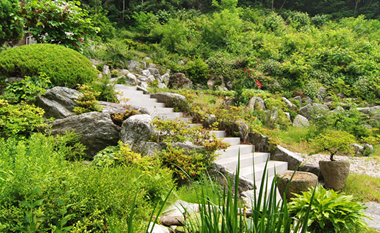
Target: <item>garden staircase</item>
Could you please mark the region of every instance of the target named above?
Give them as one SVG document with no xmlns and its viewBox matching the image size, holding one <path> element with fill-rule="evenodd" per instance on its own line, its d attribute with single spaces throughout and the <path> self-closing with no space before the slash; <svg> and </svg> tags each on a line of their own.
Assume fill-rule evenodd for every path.
<svg viewBox="0 0 380 233">
<path fill-rule="evenodd" d="M 239 150 L 240 152 L 240 183 L 244 183 L 243 186 L 252 188 L 254 183 L 254 177 L 256 182 L 256 186 L 259 186 L 261 182 L 265 165 L 267 161 L 270 157 L 270 153 L 255 152 L 253 145 L 240 144 L 240 137 L 226 137 L 226 131 L 211 131 L 219 138 L 223 139 L 224 142 L 228 142 L 231 146 L 224 150 L 219 151 L 220 155 L 215 162 L 215 166 L 220 170 L 226 173 L 235 174 L 238 163 Z M 168 119 L 172 120 L 179 119 L 187 122 L 191 120 L 190 118 L 184 117 L 182 113 L 173 111 L 173 108 L 166 108 L 164 103 L 158 103 L 156 99 L 150 98 L 150 94 L 144 94 L 143 91 L 138 91 L 135 86 L 128 86 L 117 84 L 114 89 L 119 92 L 118 97 L 121 104 L 129 104 L 134 106 L 143 107 L 147 109 L 151 115 L 161 117 L 164 119 Z M 276 173 L 277 173 L 287 170 L 288 166 L 287 162 L 269 160 L 267 164 L 267 172 L 268 180 L 271 181 Z"/>
</svg>

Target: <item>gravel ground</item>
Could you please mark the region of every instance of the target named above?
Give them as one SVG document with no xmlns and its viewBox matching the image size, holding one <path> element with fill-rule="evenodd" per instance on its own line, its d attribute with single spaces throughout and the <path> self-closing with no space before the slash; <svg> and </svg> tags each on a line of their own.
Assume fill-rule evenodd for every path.
<svg viewBox="0 0 380 233">
<path fill-rule="evenodd" d="M 380 177 L 380 160 L 369 157 L 361 157 L 339 156 L 334 156 L 335 161 L 336 160 L 342 160 L 349 161 L 351 165 L 350 166 L 350 173 L 364 174 L 375 177 Z M 328 161 L 329 159 L 329 155 L 317 154 L 310 156 L 303 154 L 299 154 L 303 159 L 304 157 L 304 162 L 307 163 L 318 164 L 320 160 L 321 161 Z"/>
</svg>

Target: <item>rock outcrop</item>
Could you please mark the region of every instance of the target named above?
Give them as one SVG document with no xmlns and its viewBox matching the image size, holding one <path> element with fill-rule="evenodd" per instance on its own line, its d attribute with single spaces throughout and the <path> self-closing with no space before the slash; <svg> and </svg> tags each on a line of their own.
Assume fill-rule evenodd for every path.
<svg viewBox="0 0 380 233">
<path fill-rule="evenodd" d="M 110 114 L 99 112 L 91 112 L 87 113 L 82 113 L 84 114 L 70 116 L 63 119 L 54 120 L 54 121 L 50 123 L 50 127 L 46 130 L 53 135 L 61 134 L 59 135 L 64 135 L 66 131 L 73 131 L 80 135 L 80 140 L 87 148 L 86 154 L 93 156 L 98 152 L 108 146 L 115 146 L 119 140 L 119 132 L 120 128 L 113 123 L 111 119 Z"/>
</svg>

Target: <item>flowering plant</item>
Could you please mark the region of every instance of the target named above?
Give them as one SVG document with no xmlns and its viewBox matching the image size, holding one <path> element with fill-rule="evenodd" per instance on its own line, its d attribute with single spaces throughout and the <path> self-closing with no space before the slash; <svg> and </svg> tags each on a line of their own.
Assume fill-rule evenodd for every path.
<svg viewBox="0 0 380 233">
<path fill-rule="evenodd" d="M 259 75 L 253 74 L 253 72 L 249 69 L 244 69 L 243 76 L 245 86 L 248 88 L 262 89 L 263 86 L 263 82 L 260 82 L 260 78 L 262 81 L 265 77 L 264 75 L 260 74 Z"/>
</svg>

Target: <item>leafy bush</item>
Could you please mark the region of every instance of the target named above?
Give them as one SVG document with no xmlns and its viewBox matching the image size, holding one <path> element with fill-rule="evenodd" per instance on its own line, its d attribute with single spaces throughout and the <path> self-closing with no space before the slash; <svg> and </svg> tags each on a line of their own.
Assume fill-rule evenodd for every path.
<svg viewBox="0 0 380 233">
<path fill-rule="evenodd" d="M 199 57 L 195 58 L 194 57 L 193 61 L 189 61 L 186 65 L 185 68 L 185 72 L 189 78 L 191 80 L 195 83 L 199 83 L 206 84 L 209 77 L 209 68 L 207 64 L 208 63 L 205 63 L 203 59 Z"/>
<path fill-rule="evenodd" d="M 43 118 L 44 110 L 40 108 L 33 105 L 29 105 L 24 102 L 19 103 L 21 104 L 13 105 L 9 104 L 5 99 L 0 99 L 0 137 L 6 138 L 10 138 L 12 137 L 17 138 L 28 137 L 31 133 L 39 128 L 48 126 Z"/>
<path fill-rule="evenodd" d="M 334 191 L 335 190 L 326 190 L 319 184 L 315 189 L 315 193 L 311 188 L 308 192 L 304 192 L 301 194 L 293 194 L 296 196 L 289 204 L 289 212 L 295 214 L 295 218 L 299 221 L 303 221 L 307 215 L 308 219 L 307 224 L 310 231 L 314 232 L 361 232 L 367 228 L 364 218 L 367 218 L 363 211 L 365 208 L 363 204 L 353 201 L 353 196 L 347 196 Z M 312 198 L 314 192 L 314 198 Z M 311 204 L 311 210 L 309 207 Z"/>
<path fill-rule="evenodd" d="M 97 99 L 101 101 L 113 102 L 117 102 L 117 98 L 115 89 L 114 84 L 110 82 L 110 79 L 106 76 L 101 77 L 103 78 L 99 78 L 90 84 L 91 88 L 94 92 L 96 92 L 100 93 Z"/>
<path fill-rule="evenodd" d="M 0 82 L 9 77 L 37 76 L 41 73 L 45 73 L 50 79 L 53 86 L 63 86 L 71 88 L 75 88 L 79 84 L 89 83 L 97 77 L 97 74 L 90 61 L 86 57 L 75 51 L 58 45 L 46 44 L 34 44 L 13 48 L 2 52 L 0 59 Z"/>
<path fill-rule="evenodd" d="M 45 94 L 46 90 L 44 89 L 48 89 L 51 82 L 49 77 L 46 77 L 46 75 L 42 73 L 41 75 L 37 77 L 35 76 L 31 77 L 27 76 L 22 80 L 11 83 L 8 84 L 5 90 L 5 92 L 6 92 L 4 96 L 12 96 L 12 100 L 7 99 L 9 102 L 14 103 L 18 103 L 22 101 L 35 100 L 36 96 Z"/>
<path fill-rule="evenodd" d="M 5 42 L 9 42 L 12 44 L 17 44 L 20 40 L 24 34 L 23 31 L 23 19 L 20 17 L 19 12 L 20 8 L 18 0 L 0 0 L 0 48 Z"/>
<path fill-rule="evenodd" d="M 82 45 L 88 43 L 88 36 L 95 34 L 96 30 L 92 25 L 90 18 L 86 18 L 87 12 L 79 7 L 80 1 L 68 1 L 60 0 L 56 1 L 48 0 L 33 0 L 24 4 L 21 12 L 26 22 L 25 25 L 35 40 L 39 43 L 50 43 L 63 45 L 72 49 L 79 50 Z"/>
</svg>

